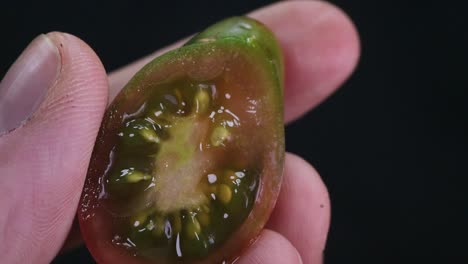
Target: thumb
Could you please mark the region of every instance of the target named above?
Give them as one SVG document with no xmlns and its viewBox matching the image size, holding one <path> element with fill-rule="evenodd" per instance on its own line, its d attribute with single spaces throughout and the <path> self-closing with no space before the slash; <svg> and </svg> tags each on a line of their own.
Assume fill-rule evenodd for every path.
<svg viewBox="0 0 468 264">
<path fill-rule="evenodd" d="M 73 36 L 62 33 L 50 33 L 38 37 L 30 44 L 9 70 L 0 84 L 0 239 L 0 255 L 3 263 L 49 263 L 61 248 L 73 221 L 94 143 L 107 102 L 108 85 L 105 71 L 98 57 L 84 42 Z"/>
</svg>

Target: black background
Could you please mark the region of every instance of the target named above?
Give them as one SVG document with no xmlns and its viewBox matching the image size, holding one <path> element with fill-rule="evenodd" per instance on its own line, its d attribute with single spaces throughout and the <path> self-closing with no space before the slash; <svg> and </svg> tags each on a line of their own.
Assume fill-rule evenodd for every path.
<svg viewBox="0 0 468 264">
<path fill-rule="evenodd" d="M 356 72 L 336 94 L 303 118 L 287 127 L 287 149 L 304 157 L 318 169 L 329 189 L 332 202 L 332 223 L 326 250 L 326 263 L 468 263 L 468 221 L 467 186 L 462 180 L 468 176 L 467 134 L 468 102 L 467 98 L 468 70 L 468 8 L 459 1 L 365 1 L 337 0 L 333 2 L 346 11 L 355 22 L 362 39 L 362 56 Z M 38 34 L 54 30 L 66 31 L 79 36 L 93 47 L 102 60 L 107 70 L 111 71 L 227 16 L 242 14 L 272 1 L 121 1 L 90 1 L 34 2 L 2 2 L 0 9 L 0 27 L 2 34 L 0 48 L 0 77 L 26 45 Z M 83 248 L 56 259 L 55 263 L 89 263 L 93 261 Z"/>
</svg>

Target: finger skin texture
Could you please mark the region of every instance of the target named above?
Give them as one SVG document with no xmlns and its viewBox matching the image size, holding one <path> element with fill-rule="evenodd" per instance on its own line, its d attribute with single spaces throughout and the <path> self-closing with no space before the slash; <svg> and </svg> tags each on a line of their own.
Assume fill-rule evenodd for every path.
<svg viewBox="0 0 468 264">
<path fill-rule="evenodd" d="M 58 79 L 48 90 L 44 101 L 30 119 L 20 128 L 0 137 L 0 219 L 1 263 L 49 263 L 58 252 L 73 222 L 91 153 L 99 126 L 107 103 L 108 85 L 105 71 L 99 59 L 87 45 L 76 37 L 61 33 L 48 34 L 60 52 L 62 66 Z"/>
<path fill-rule="evenodd" d="M 327 189 L 320 177 L 313 167 L 301 158 L 293 154 L 287 153 L 285 161 L 285 173 L 282 188 L 276 205 L 267 227 L 278 232 L 288 239 L 301 255 L 303 262 L 313 264 L 318 263 L 322 263 L 323 254 L 330 222 L 330 202 Z"/>
<path fill-rule="evenodd" d="M 294 247 L 285 237 L 280 234 L 272 230 L 264 229 L 257 240 L 244 254 L 235 264 L 262 264 L 266 263 L 271 264 L 297 264 L 302 263 L 301 257 L 297 251 Z"/>
<path fill-rule="evenodd" d="M 253 12 L 247 15 L 260 21 L 273 31 L 280 43 L 284 54 L 286 78 L 285 83 L 285 121 L 289 122 L 296 119 L 321 102 L 341 85 L 351 73 L 356 66 L 359 56 L 359 40 L 355 27 L 347 16 L 339 9 L 328 3 L 320 1 L 285 1 L 268 6 Z M 112 100 L 119 91 L 138 70 L 156 56 L 182 45 L 186 41 L 181 41 L 116 71 L 110 75 L 110 99 Z"/>
</svg>

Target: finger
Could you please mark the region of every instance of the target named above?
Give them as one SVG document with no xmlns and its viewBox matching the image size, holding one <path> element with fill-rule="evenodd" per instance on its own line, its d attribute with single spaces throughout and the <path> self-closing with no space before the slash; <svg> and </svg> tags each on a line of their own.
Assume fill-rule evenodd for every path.
<svg viewBox="0 0 468 264">
<path fill-rule="evenodd" d="M 356 31 L 352 23 L 344 13 L 333 5 L 320 1 L 288 1 L 274 4 L 253 12 L 249 16 L 258 19 L 269 27 L 276 35 L 282 47 L 285 58 L 286 73 L 285 88 L 285 121 L 289 122 L 297 118 L 318 104 L 334 91 L 351 73 L 355 67 L 359 53 L 359 43 Z M 112 100 L 119 91 L 138 70 L 155 57 L 169 50 L 179 46 L 185 41 L 181 41 L 129 65 L 110 74 L 110 99 Z"/>
<path fill-rule="evenodd" d="M 303 263 L 300 256 L 298 252 L 294 247 L 285 237 L 280 234 L 276 232 L 271 230 L 266 229 L 262 231 L 262 232 L 256 242 L 250 247 L 247 250 L 240 258 L 236 263 L 243 264 L 261 264 L 265 263 L 274 264 L 281 264 L 285 263 L 292 264 L 296 264 Z"/>
<path fill-rule="evenodd" d="M 288 153 L 285 160 L 285 168 L 284 181 L 282 187 L 276 206 L 267 226 L 269 228 L 285 236 L 300 253 L 304 262 L 313 264 L 318 263 L 322 263 L 323 251 L 325 246 L 330 220 L 330 203 L 327 190 L 319 175 L 306 161 L 295 155 Z"/>
<path fill-rule="evenodd" d="M 1 99 L 9 100 L 12 108 L 7 110 L 14 112 L 16 106 L 32 109 L 34 113 L 16 117 L 16 121 L 4 111 L 0 111 L 0 120 L 9 120 L 5 124 L 22 124 L 18 128 L 0 137 L 0 216 L 0 241 L 7 241 L 0 248 L 3 263 L 49 263 L 60 249 L 73 221 L 94 143 L 107 102 L 108 85 L 105 71 L 99 59 L 85 43 L 73 36 L 62 33 L 51 33 L 37 38 L 8 72 L 0 88 L 8 90 Z M 41 88 L 44 92 L 43 100 L 36 107 L 25 107 L 22 101 L 37 94 Z M 41 80 L 45 75 L 51 78 L 47 81 Z M 50 69 L 57 71 L 51 75 Z"/>
<path fill-rule="evenodd" d="M 334 6 L 323 1 L 293 1 L 284 2 L 257 11 L 254 15 L 262 21 L 274 31 L 282 47 L 285 60 L 285 121 L 289 122 L 299 117 L 322 101 L 340 86 L 356 67 L 359 51 L 359 43 L 356 31 L 350 19 L 340 10 Z"/>
</svg>

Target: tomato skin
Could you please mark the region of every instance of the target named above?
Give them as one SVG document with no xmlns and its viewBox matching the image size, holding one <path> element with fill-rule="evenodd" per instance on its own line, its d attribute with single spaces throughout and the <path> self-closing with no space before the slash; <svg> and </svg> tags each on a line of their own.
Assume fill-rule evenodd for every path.
<svg viewBox="0 0 468 264">
<path fill-rule="evenodd" d="M 256 195 L 250 212 L 241 225 L 231 234 L 229 238 L 213 252 L 203 258 L 183 259 L 186 263 L 215 263 L 223 261 L 231 264 L 249 245 L 253 243 L 268 219 L 278 196 L 282 180 L 284 153 L 283 104 L 283 65 L 281 52 L 279 46 L 271 32 L 258 22 L 248 18 L 236 17 L 217 23 L 193 38 L 184 46 L 155 59 L 138 72 L 111 104 L 105 115 L 92 157 L 78 212 L 79 221 L 83 238 L 91 253 L 98 263 L 176 263 L 170 258 L 150 259 L 141 257 L 138 249 L 132 248 L 131 243 L 118 236 L 113 228 L 118 217 L 106 207 L 102 200 L 106 197 L 105 187 L 105 174 L 112 161 L 113 150 L 118 139 L 115 132 L 119 130 L 128 114 L 136 112 L 150 92 L 154 84 L 185 77 L 200 81 L 210 80 L 219 76 L 228 64 L 235 73 L 229 73 L 235 78 L 241 77 L 247 79 L 245 86 L 262 87 L 264 104 L 262 126 L 268 127 L 255 137 L 263 146 L 260 162 L 263 166 L 259 178 Z M 255 129 L 249 132 L 254 133 Z"/>
</svg>

